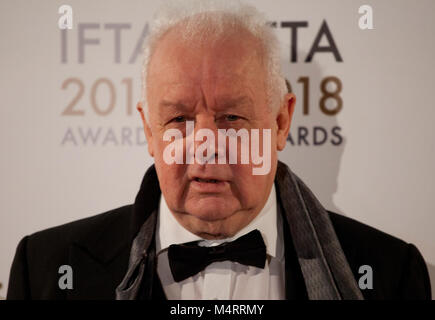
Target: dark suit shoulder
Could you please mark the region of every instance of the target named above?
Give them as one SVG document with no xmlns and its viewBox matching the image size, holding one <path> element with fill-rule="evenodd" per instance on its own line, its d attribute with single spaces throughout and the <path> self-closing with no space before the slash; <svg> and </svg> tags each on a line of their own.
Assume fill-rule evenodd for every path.
<svg viewBox="0 0 435 320">
<path fill-rule="evenodd" d="M 81 243 L 87 240 L 94 235 L 109 229 L 113 231 L 117 229 L 123 229 L 128 228 L 128 224 L 130 220 L 131 210 L 132 205 L 127 205 L 110 210 L 106 212 L 49 228 L 31 234 L 28 238 L 29 243 L 38 244 L 52 248 L 73 243 Z"/>
<path fill-rule="evenodd" d="M 339 241 L 351 268 L 357 281 L 365 272 L 359 273 L 361 266 L 370 266 L 373 272 L 373 289 L 366 289 L 362 290 L 363 295 L 369 299 L 430 299 L 431 295 L 430 283 L 426 265 L 422 256 L 415 246 L 398 238 L 350 218 L 328 211 L 330 218 Z"/>
<path fill-rule="evenodd" d="M 372 252 L 374 244 L 381 247 L 385 246 L 392 250 L 397 250 L 397 254 L 401 252 L 407 244 L 406 242 L 400 239 L 375 228 L 343 215 L 328 211 L 330 218 L 338 237 L 344 240 L 353 239 L 352 243 L 362 249 L 367 246 Z"/>
<path fill-rule="evenodd" d="M 73 265 L 75 274 L 80 270 L 78 264 L 73 262 L 79 257 L 84 261 L 94 261 L 99 264 L 106 265 L 126 250 L 129 245 L 128 230 L 131 219 L 132 205 L 127 205 L 109 211 L 54 227 L 39 231 L 23 238 L 18 245 L 11 270 L 8 292 L 8 299 L 64 299 L 66 292 L 59 290 L 57 281 L 59 277 L 58 268 L 63 265 Z M 86 269 L 83 273 L 89 272 Z"/>
</svg>

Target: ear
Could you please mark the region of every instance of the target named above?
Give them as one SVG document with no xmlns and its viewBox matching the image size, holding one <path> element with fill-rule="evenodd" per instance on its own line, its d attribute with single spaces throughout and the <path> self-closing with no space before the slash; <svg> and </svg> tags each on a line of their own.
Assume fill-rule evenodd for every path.
<svg viewBox="0 0 435 320">
<path fill-rule="evenodd" d="M 152 158 L 154 155 L 152 139 L 153 138 L 151 130 L 147 122 L 141 102 L 138 102 L 137 105 L 137 109 L 139 112 L 140 113 L 144 128 L 144 132 L 147 140 L 148 150 L 148 151 Z"/>
<path fill-rule="evenodd" d="M 296 99 L 295 95 L 291 93 L 287 93 L 285 96 L 284 101 L 278 112 L 276 119 L 277 125 L 277 150 L 281 151 L 285 148 L 288 135 L 289 134 L 290 126 L 294 111 Z"/>
</svg>

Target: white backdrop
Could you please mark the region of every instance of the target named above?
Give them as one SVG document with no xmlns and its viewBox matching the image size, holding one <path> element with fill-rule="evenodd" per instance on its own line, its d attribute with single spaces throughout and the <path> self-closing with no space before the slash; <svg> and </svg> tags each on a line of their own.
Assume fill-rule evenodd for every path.
<svg viewBox="0 0 435 320">
<path fill-rule="evenodd" d="M 277 33 L 282 42 L 282 65 L 298 99 L 291 135 L 292 140 L 280 157 L 305 181 L 327 208 L 353 218 L 417 245 L 426 260 L 435 287 L 435 171 L 434 128 L 435 111 L 433 97 L 435 62 L 435 1 L 261 1 L 251 1 L 276 24 Z M 135 55 L 135 48 L 142 43 L 141 35 L 146 34 L 146 26 L 157 6 L 157 1 L 25 1 L 1 0 L 0 5 L 0 113 L 1 172 L 0 213 L 0 296 L 5 297 L 11 263 L 19 240 L 24 236 L 39 230 L 96 214 L 134 201 L 143 174 L 152 161 L 147 152 L 140 119 L 134 107 L 140 95 L 140 66 L 143 58 Z M 331 117 L 320 110 L 321 82 L 336 77 L 343 86 L 337 94 L 343 103 L 342 110 Z M 58 27 L 58 7 L 68 3 L 73 9 L 73 28 L 63 36 Z M 315 52 L 310 63 L 305 61 L 318 34 L 322 35 L 319 46 L 332 46 L 325 33 L 328 29 L 341 60 L 331 52 Z M 374 30 L 360 30 L 358 8 L 366 3 L 373 7 Z M 294 48 L 298 58 L 291 54 L 291 29 L 289 23 L 300 22 Z M 332 111 L 338 100 L 330 97 L 324 105 Z M 328 83 L 327 91 L 338 89 Z M 309 113 L 303 114 L 304 103 Z M 304 99 L 304 89 L 309 99 Z"/>
</svg>

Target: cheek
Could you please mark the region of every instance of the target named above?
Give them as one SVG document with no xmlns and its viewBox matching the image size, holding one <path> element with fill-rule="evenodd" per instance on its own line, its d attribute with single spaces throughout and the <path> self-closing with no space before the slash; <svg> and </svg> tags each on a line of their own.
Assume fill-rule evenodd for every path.
<svg viewBox="0 0 435 320">
<path fill-rule="evenodd" d="M 249 207 L 261 200 L 265 193 L 268 184 L 269 176 L 267 175 L 253 175 L 252 173 L 253 167 L 250 165 L 232 165 L 233 181 L 233 195 L 240 199 L 244 207 Z"/>
<path fill-rule="evenodd" d="M 155 134 L 153 140 L 154 158 L 157 159 L 155 160 L 160 162 L 163 161 L 163 151 L 166 145 L 161 136 L 156 136 Z"/>
<path fill-rule="evenodd" d="M 187 186 L 185 176 L 186 178 L 186 165 L 174 164 L 170 165 L 166 164 L 161 158 L 159 160 L 155 159 L 155 164 L 158 176 L 160 188 L 165 197 L 168 204 L 171 208 L 175 208 L 179 209 L 183 207 L 182 203 L 185 192 L 186 186 Z"/>
<path fill-rule="evenodd" d="M 154 161 L 156 166 L 160 172 L 160 176 L 164 177 L 164 181 L 172 181 L 171 188 L 178 188 L 181 183 L 184 179 L 182 179 L 186 176 L 187 170 L 187 164 L 177 164 L 173 163 L 169 164 L 167 163 L 162 155 L 162 150 L 158 150 L 154 159 Z"/>
<path fill-rule="evenodd" d="M 186 165 L 182 164 L 167 164 L 163 156 L 165 148 L 170 144 L 170 142 L 164 141 L 162 137 L 155 137 L 154 142 L 154 159 L 155 165 L 159 175 L 159 180 L 161 184 L 161 188 L 166 188 L 174 190 L 179 188 L 183 185 L 181 183 L 186 172 Z"/>
<path fill-rule="evenodd" d="M 155 161 L 161 163 L 163 167 L 165 165 L 167 164 L 164 162 L 164 152 L 167 147 L 171 144 L 171 141 L 164 141 L 163 136 L 164 132 L 159 128 L 159 129 L 154 131 L 153 136 L 153 143 L 154 155 Z"/>
</svg>

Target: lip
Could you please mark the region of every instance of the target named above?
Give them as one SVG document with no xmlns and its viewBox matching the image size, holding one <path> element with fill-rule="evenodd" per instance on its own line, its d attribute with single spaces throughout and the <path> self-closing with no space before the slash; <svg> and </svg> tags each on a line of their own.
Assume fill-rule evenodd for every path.
<svg viewBox="0 0 435 320">
<path fill-rule="evenodd" d="M 229 185 L 229 183 L 228 182 L 224 180 L 220 180 L 213 177 L 194 177 L 190 182 L 192 189 L 193 189 L 198 192 L 203 193 L 220 193 L 226 190 Z M 216 180 L 216 182 L 197 181 L 199 180 L 197 179 L 206 180 Z"/>
</svg>

